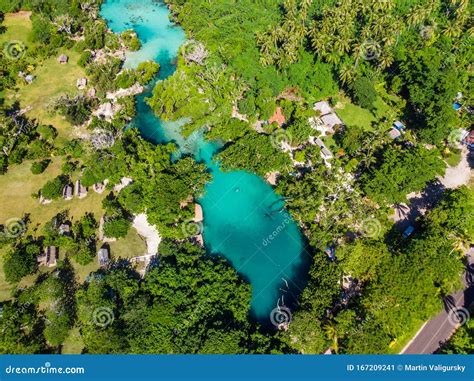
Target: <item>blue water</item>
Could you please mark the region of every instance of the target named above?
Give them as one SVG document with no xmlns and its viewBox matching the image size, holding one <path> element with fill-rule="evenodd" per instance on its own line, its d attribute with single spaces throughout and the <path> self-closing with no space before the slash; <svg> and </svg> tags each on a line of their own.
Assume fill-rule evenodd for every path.
<svg viewBox="0 0 474 381">
<path fill-rule="evenodd" d="M 143 137 L 157 144 L 172 141 L 178 145 L 180 154 L 191 154 L 199 161 L 205 162 L 213 176 L 212 182 L 207 185 L 203 198 L 199 201 L 204 211 L 204 239 L 207 250 L 212 253 L 224 255 L 234 267 L 252 286 L 251 310 L 254 317 L 264 324 L 269 324 L 269 314 L 280 302 L 290 307 L 304 286 L 305 274 L 308 258 L 304 251 L 302 238 L 296 225 L 284 208 L 284 202 L 267 183 L 257 176 L 243 171 L 223 172 L 213 160 L 214 153 L 221 147 L 216 143 L 206 141 L 199 130 L 185 139 L 180 133 L 180 127 L 187 121 L 165 122 L 157 119 L 144 99 L 150 96 L 155 82 L 148 87 L 146 93 L 137 97 L 137 116 L 132 124 L 140 130 Z M 161 71 L 157 80 L 161 80 L 172 74 L 175 69 L 174 63 L 185 36 L 183 30 L 170 22 L 168 8 L 160 2 L 149 0 L 107 0 L 101 10 L 101 14 L 113 31 L 118 32 L 133 28 L 137 33 L 142 43 L 142 49 L 128 55 L 124 66 L 134 68 L 142 61 L 151 59 L 160 63 Z"/>
</svg>

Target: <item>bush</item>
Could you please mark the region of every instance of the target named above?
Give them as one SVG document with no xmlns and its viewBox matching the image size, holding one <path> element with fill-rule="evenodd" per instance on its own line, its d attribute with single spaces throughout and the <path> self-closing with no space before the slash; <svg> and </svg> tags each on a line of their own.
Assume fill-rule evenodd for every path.
<svg viewBox="0 0 474 381">
<path fill-rule="evenodd" d="M 78 65 L 82 67 L 86 67 L 90 60 L 92 56 L 92 54 L 91 52 L 87 50 L 82 52 L 78 61 Z"/>
<path fill-rule="evenodd" d="M 32 163 L 31 168 L 30 167 L 32 174 L 36 174 L 35 175 L 43 173 L 48 166 L 50 162 L 49 160 L 45 160 L 41 161 Z"/>
<path fill-rule="evenodd" d="M 118 238 L 123 238 L 126 236 L 131 225 L 131 222 L 125 218 L 121 217 L 112 219 L 106 221 L 104 225 L 104 232 L 105 236 L 109 237 Z"/>
<path fill-rule="evenodd" d="M 53 200 L 60 198 L 62 196 L 62 192 L 63 188 L 66 183 L 66 179 L 62 176 L 59 176 L 54 179 L 47 182 L 40 191 L 42 196 L 46 199 Z"/>
<path fill-rule="evenodd" d="M 352 95 L 354 103 L 364 108 L 368 109 L 372 109 L 377 96 L 373 83 L 366 77 L 362 77 L 355 80 L 352 86 Z"/>
<path fill-rule="evenodd" d="M 34 244 L 30 244 L 24 247 L 17 248 L 6 256 L 4 262 L 4 271 L 6 280 L 11 283 L 15 283 L 21 280 L 25 276 L 33 273 L 37 270 L 36 259 L 37 255 L 40 253 L 40 249 L 38 245 Z"/>
</svg>

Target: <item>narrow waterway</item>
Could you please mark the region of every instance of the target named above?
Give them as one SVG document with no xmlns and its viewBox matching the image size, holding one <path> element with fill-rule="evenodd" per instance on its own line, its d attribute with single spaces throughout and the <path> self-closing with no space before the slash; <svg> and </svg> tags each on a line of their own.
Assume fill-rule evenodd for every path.
<svg viewBox="0 0 474 381">
<path fill-rule="evenodd" d="M 165 122 L 155 116 L 145 100 L 150 94 L 155 82 L 149 86 L 146 93 L 137 97 L 137 116 L 132 124 L 140 130 L 143 137 L 157 144 L 173 141 L 177 144 L 181 153 L 192 154 L 197 160 L 205 162 L 213 176 L 212 182 L 207 185 L 203 198 L 199 201 L 204 211 L 204 240 L 208 252 L 225 256 L 234 267 L 252 286 L 252 300 L 251 309 L 253 316 L 263 324 L 268 324 L 271 311 L 279 304 L 291 305 L 304 286 L 308 257 L 304 252 L 303 241 L 297 226 L 283 207 L 284 202 L 265 181 L 253 174 L 242 171 L 223 172 L 212 159 L 214 154 L 219 148 L 218 144 L 206 141 L 200 132 L 196 132 L 186 139 L 180 133 L 180 127 L 187 121 Z M 157 80 L 162 80 L 173 74 L 179 49 L 185 40 L 184 30 L 170 22 L 168 9 L 162 2 L 151 0 L 106 0 L 100 13 L 114 32 L 121 32 L 128 29 L 135 29 L 142 43 L 141 50 L 128 54 L 125 67 L 134 67 L 144 60 L 155 60 L 160 64 L 161 70 Z"/>
</svg>

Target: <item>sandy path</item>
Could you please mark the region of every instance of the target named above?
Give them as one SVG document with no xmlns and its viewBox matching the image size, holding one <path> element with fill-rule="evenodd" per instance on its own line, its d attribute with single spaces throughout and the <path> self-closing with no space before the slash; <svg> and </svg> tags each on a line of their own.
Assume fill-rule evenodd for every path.
<svg viewBox="0 0 474 381">
<path fill-rule="evenodd" d="M 444 176 L 443 177 L 439 177 L 439 181 L 447 188 L 453 189 L 458 187 L 462 185 L 467 185 L 469 182 L 473 171 L 471 169 L 468 161 L 468 157 L 469 153 L 467 148 L 463 147 L 460 163 L 454 167 L 448 167 Z"/>
<path fill-rule="evenodd" d="M 143 213 L 135 216 L 133 222 L 133 226 L 137 231 L 139 235 L 145 238 L 147 246 L 147 255 L 154 255 L 158 254 L 158 247 L 161 241 L 161 237 L 157 229 L 154 225 L 150 225 L 147 219 L 147 215 Z"/>
</svg>

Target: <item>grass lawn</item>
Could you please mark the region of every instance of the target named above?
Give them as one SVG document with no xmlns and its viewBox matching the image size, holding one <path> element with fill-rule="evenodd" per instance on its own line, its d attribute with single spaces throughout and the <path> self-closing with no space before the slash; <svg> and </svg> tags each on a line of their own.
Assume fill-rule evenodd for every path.
<svg viewBox="0 0 474 381">
<path fill-rule="evenodd" d="M 420 329 L 425 322 L 420 320 L 414 322 L 409 330 L 405 335 L 398 338 L 396 340 L 392 346 L 390 348 L 388 353 L 391 354 L 399 354 L 410 341 L 412 339 L 413 339 L 416 334 Z"/>
<path fill-rule="evenodd" d="M 131 227 L 126 237 L 120 239 L 115 242 L 110 243 L 110 248 L 111 254 L 114 259 L 125 258 L 130 258 L 143 255 L 145 254 L 147 249 L 145 240 L 138 234 L 135 228 Z"/>
<path fill-rule="evenodd" d="M 75 84 L 78 78 L 85 77 L 85 70 L 76 64 L 81 54 L 71 49 L 60 49 L 55 56 L 49 58 L 39 64 L 32 72 L 35 78 L 32 84 L 21 84 L 17 91 L 7 93 L 7 98 L 9 102 L 19 101 L 22 108 L 33 107 L 26 115 L 32 119 L 36 119 L 39 123 L 53 125 L 58 130 L 60 142 L 72 136 L 73 132 L 72 126 L 63 117 L 56 115 L 51 115 L 48 110 L 48 106 L 50 102 L 61 95 L 66 94 L 74 95 L 80 93 Z M 6 14 L 5 19 L 3 24 L 6 28 L 6 32 L 0 36 L 0 46 L 11 41 L 23 41 L 28 47 L 29 41 L 29 37 L 32 27 L 30 19 L 30 12 L 19 12 L 12 14 Z M 58 56 L 65 53 L 69 58 L 69 63 L 62 65 L 58 62 Z"/>
<path fill-rule="evenodd" d="M 337 114 L 348 127 L 358 126 L 362 128 L 366 131 L 373 131 L 374 129 L 372 123 L 385 117 L 390 120 L 395 120 L 396 116 L 392 109 L 385 103 L 381 97 L 378 97 L 374 103 L 374 110 L 370 111 L 352 103 L 348 97 L 342 97 L 340 103 L 336 109 Z"/>
<path fill-rule="evenodd" d="M 33 108 L 26 115 L 34 119 L 43 124 L 50 124 L 58 129 L 59 139 L 71 137 L 72 132 L 72 126 L 63 117 L 51 114 L 48 108 L 53 100 L 64 94 L 75 95 L 80 93 L 75 84 L 78 78 L 85 77 L 85 73 L 83 69 L 76 64 L 80 54 L 72 50 L 61 50 L 56 56 L 48 58 L 33 72 L 35 79 L 31 84 L 21 86 L 18 91 L 17 96 L 23 108 L 30 106 Z M 65 53 L 69 58 L 69 62 L 63 65 L 58 62 L 58 55 Z"/>
<path fill-rule="evenodd" d="M 90 190 L 87 197 L 83 199 L 75 198 L 69 202 L 62 199 L 54 201 L 50 204 L 46 205 L 40 205 L 39 201 L 31 197 L 32 194 L 37 192 L 46 182 L 60 174 L 61 158 L 54 158 L 48 167 L 45 172 L 39 175 L 32 175 L 30 169 L 31 161 L 24 162 L 20 165 L 12 166 L 8 170 L 7 174 L 0 176 L 0 224 L 11 218 L 22 218 L 25 213 L 29 213 L 30 221 L 29 229 L 33 229 L 51 220 L 55 215 L 64 210 L 69 210 L 69 216 L 72 221 L 79 219 L 87 212 L 93 213 L 98 221 L 102 213 L 102 201 L 106 195 L 106 191 L 102 194 L 98 194 Z"/>
<path fill-rule="evenodd" d="M 362 128 L 367 131 L 372 131 L 373 129 L 372 122 L 376 122 L 376 118 L 370 111 L 363 108 L 352 103 L 347 99 L 341 100 L 341 106 L 335 110 L 338 115 L 347 126 L 350 127 L 358 126 Z"/>
<path fill-rule="evenodd" d="M 29 35 L 32 29 L 30 18 L 31 12 L 18 12 L 16 13 L 7 13 L 2 24 L 6 29 L 5 33 L 0 35 L 0 44 L 3 50 L 3 44 L 13 41 L 21 41 L 27 46 L 29 42 Z"/>
<path fill-rule="evenodd" d="M 5 276 L 3 269 L 3 263 L 4 257 L 7 253 L 9 249 L 9 246 L 5 246 L 0 249 L 0 264 L 2 264 L 0 267 L 0 302 L 12 299 L 11 294 L 15 287 L 21 288 L 25 288 L 30 287 L 34 284 L 38 276 L 43 273 L 50 271 L 51 270 L 45 267 L 40 267 L 36 274 L 29 275 L 25 277 L 17 284 L 11 284 L 6 281 Z"/>
</svg>

